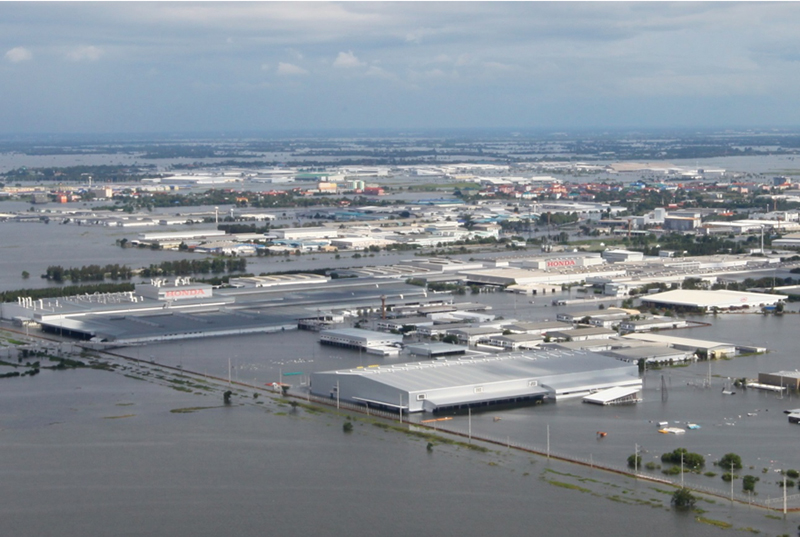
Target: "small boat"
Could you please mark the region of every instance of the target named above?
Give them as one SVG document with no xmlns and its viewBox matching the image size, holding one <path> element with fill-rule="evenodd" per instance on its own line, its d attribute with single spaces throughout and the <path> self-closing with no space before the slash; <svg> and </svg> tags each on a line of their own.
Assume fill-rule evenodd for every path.
<svg viewBox="0 0 800 537">
<path fill-rule="evenodd" d="M 737 392 L 727 389 L 723 389 L 722 392 L 723 395 L 735 395 L 736 393 Z"/>
<path fill-rule="evenodd" d="M 693 423 L 687 423 L 687 428 L 691 430 L 693 430 L 700 429 L 702 427 L 700 425 Z"/>
<path fill-rule="evenodd" d="M 685 433 L 685 429 L 680 428 L 676 427 L 665 427 L 667 428 L 659 429 L 658 431 L 659 433 L 666 434 L 683 434 Z"/>
<path fill-rule="evenodd" d="M 597 437 L 600 438 L 604 438 L 608 435 L 607 434 L 606 432 L 598 431 L 597 433 Z"/>
</svg>

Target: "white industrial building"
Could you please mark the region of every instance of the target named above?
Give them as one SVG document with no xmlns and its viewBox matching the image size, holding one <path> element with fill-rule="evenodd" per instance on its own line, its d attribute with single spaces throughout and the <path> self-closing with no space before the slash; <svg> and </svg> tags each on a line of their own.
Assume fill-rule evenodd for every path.
<svg viewBox="0 0 800 537">
<path fill-rule="evenodd" d="M 324 330 L 320 332 L 320 343 L 324 344 L 357 349 L 369 350 L 373 348 L 379 348 L 401 344 L 403 340 L 402 335 L 373 331 L 355 328 L 336 329 Z"/>
<path fill-rule="evenodd" d="M 642 252 L 625 250 L 606 250 L 601 253 L 603 259 L 605 259 L 608 263 L 627 262 L 640 262 L 644 260 L 644 255 Z"/>
<path fill-rule="evenodd" d="M 291 240 L 298 239 L 311 239 L 332 238 L 336 238 L 340 235 L 338 230 L 324 227 L 306 227 L 304 228 L 287 228 L 270 230 L 279 239 L 287 239 Z"/>
<path fill-rule="evenodd" d="M 617 386 L 642 387 L 637 366 L 592 352 L 569 352 L 549 351 L 520 354 L 510 354 L 470 359 L 450 359 L 315 373 L 311 373 L 311 390 L 314 394 L 373 407 L 404 412 L 434 412 L 448 408 L 483 407 L 499 404 L 532 402 L 546 398 L 557 400 L 574 397 L 582 397 L 598 391 Z"/>
<path fill-rule="evenodd" d="M 671 307 L 685 307 L 705 310 L 716 309 L 724 310 L 729 309 L 736 309 L 744 307 L 754 307 L 773 306 L 788 299 L 787 295 L 756 293 L 722 290 L 673 290 L 642 297 L 642 304 Z"/>
</svg>

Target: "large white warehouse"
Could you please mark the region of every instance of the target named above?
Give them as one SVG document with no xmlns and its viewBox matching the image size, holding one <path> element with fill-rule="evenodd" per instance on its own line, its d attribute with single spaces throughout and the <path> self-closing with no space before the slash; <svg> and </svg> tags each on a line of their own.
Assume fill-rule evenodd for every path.
<svg viewBox="0 0 800 537">
<path fill-rule="evenodd" d="M 617 386 L 642 386 L 637 366 L 592 352 L 584 351 L 565 352 L 549 351 L 486 357 L 411 363 L 315 373 L 311 373 L 311 390 L 314 394 L 373 407 L 407 412 L 436 411 L 448 408 L 481 407 L 490 405 L 584 396 L 596 391 Z"/>
</svg>

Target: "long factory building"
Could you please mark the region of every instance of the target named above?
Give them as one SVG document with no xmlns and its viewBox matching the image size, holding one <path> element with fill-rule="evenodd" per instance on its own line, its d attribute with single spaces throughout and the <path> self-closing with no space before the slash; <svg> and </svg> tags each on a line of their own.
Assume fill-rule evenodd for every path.
<svg viewBox="0 0 800 537">
<path fill-rule="evenodd" d="M 311 373 L 311 392 L 317 395 L 377 408 L 406 412 L 436 412 L 441 410 L 539 401 L 546 398 L 555 400 L 574 397 L 582 397 L 613 387 L 642 387 L 637 366 L 589 351 L 553 351 L 518 353 L 476 358 L 449 359 Z"/>
<path fill-rule="evenodd" d="M 298 275 L 295 285 L 287 284 L 272 288 L 216 289 L 209 285 L 181 279 L 136 285 L 134 292 L 86 294 L 68 297 L 41 299 L 20 298 L 16 302 L 0 304 L 0 318 L 13 321 L 20 325 L 36 325 L 46 332 L 112 346 L 120 346 L 156 341 L 279 331 L 296 328 L 299 320 L 329 316 L 332 310 L 353 310 L 367 307 L 379 310 L 383 301 L 389 307 L 408 307 L 439 303 L 452 297 L 428 297 L 423 288 L 395 281 L 345 280 L 334 282 L 323 282 Z"/>
</svg>

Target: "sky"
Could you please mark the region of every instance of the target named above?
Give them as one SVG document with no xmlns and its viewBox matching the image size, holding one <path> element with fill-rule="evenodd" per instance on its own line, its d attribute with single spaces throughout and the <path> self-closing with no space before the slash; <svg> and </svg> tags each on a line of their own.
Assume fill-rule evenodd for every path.
<svg viewBox="0 0 800 537">
<path fill-rule="evenodd" d="M 0 133 L 165 133 L 364 129 L 555 129 L 800 127 L 800 3 L 514 2 L 344 2 L 243 2 L 98 2 L 0 2 Z"/>
</svg>

